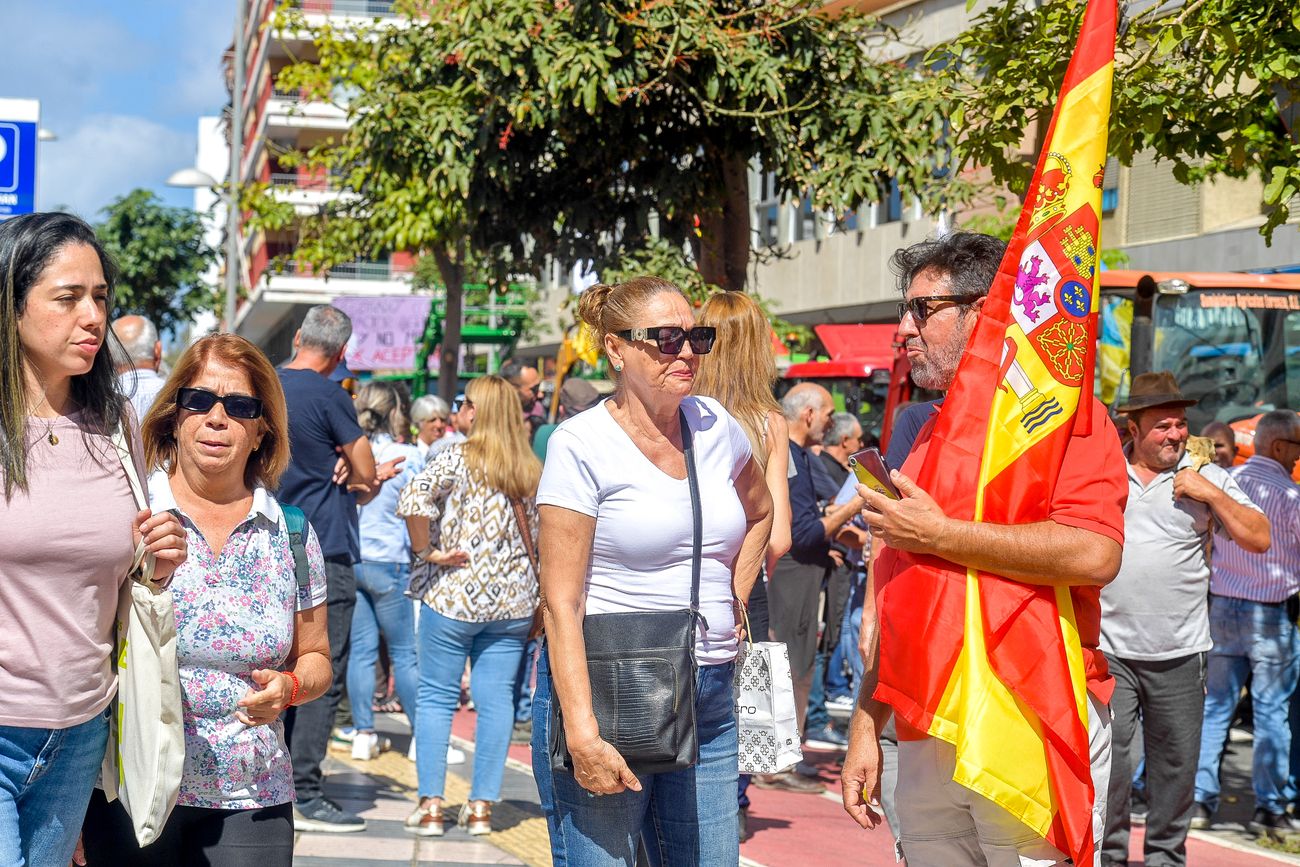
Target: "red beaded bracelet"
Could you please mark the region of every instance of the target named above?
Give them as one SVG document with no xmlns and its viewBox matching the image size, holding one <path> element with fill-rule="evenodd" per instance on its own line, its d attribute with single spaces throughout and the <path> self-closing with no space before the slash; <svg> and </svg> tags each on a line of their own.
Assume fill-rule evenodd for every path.
<svg viewBox="0 0 1300 867">
<path fill-rule="evenodd" d="M 283 673 L 289 676 L 293 682 L 293 685 L 290 697 L 286 707 L 294 705 L 299 694 L 300 688 L 300 682 L 298 677 L 291 671 L 284 671 Z"/>
</svg>

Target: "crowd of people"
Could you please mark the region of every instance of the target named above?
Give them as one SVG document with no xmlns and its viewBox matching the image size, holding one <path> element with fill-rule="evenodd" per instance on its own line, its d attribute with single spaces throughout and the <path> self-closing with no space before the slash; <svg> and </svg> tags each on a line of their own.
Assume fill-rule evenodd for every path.
<svg viewBox="0 0 1300 867">
<path fill-rule="evenodd" d="M 115 267 L 85 222 L 65 214 L 34 214 L 0 223 L 0 323 L 6 363 L 0 371 L 0 449 L 5 493 L 0 562 L 0 862 L 32 864 L 291 864 L 294 831 L 362 832 L 366 822 L 324 795 L 321 766 L 333 738 L 364 762 L 388 747 L 375 713 L 400 709 L 410 722 L 419 793 L 405 826 L 414 835 L 440 837 L 453 819 L 473 835 L 491 834 L 510 742 L 528 740 L 555 864 L 687 864 L 737 864 L 753 786 L 817 795 L 825 785 L 803 764 L 766 775 L 740 775 L 733 678 L 745 638 L 786 644 L 804 747 L 843 753 L 844 807 L 865 828 L 885 821 L 911 865 L 1064 863 L 1064 854 L 952 778 L 953 749 L 877 698 L 882 656 L 909 652 L 899 600 L 917 561 L 1068 588 L 1085 656 L 1099 864 L 1127 863 L 1131 814 L 1145 813 L 1145 864 L 1185 864 L 1187 830 L 1211 824 L 1220 798 L 1219 767 L 1234 717 L 1253 715 L 1255 831 L 1280 836 L 1297 833 L 1297 681 L 1300 677 L 1300 490 L 1290 479 L 1300 453 L 1300 415 L 1274 409 L 1256 423 L 1253 456 L 1236 467 L 1232 429 L 1209 425 L 1205 453 L 1188 451 L 1187 401 L 1170 373 L 1135 376 L 1124 405 L 1124 436 L 1103 410 L 1070 441 L 1045 522 L 1003 526 L 954 520 L 916 481 L 945 399 L 910 405 L 898 413 L 886 457 L 903 497 L 892 501 L 858 485 L 849 457 L 874 441 L 820 384 L 798 384 L 776 399 L 777 375 L 764 311 L 744 293 L 715 293 L 697 311 L 675 284 L 653 276 L 587 289 L 577 307 L 605 354 L 613 390 L 566 379 L 550 421 L 537 368 L 518 360 L 470 381 L 453 404 L 375 379 L 352 391 L 338 382 L 352 322 L 330 304 L 311 308 L 293 338 L 293 357 L 277 369 L 257 347 L 231 333 L 199 338 L 164 372 L 158 331 L 143 316 L 112 317 Z M 173 592 L 186 753 L 177 804 L 157 841 L 139 847 L 125 808 L 95 789 L 110 732 L 117 597 L 139 547 Z M 583 624 L 589 617 L 688 609 L 694 620 L 694 760 L 682 767 L 640 765 L 619 752 L 597 700 Z M 958 232 L 899 251 L 900 329 L 918 386 L 942 394 L 950 387 L 1005 247 L 988 236 Z M 443 812 L 454 716 L 467 705 L 475 711 L 470 795 L 454 817 Z M 146 478 L 150 509 L 137 510 L 127 478 Z M 306 513 L 307 531 L 294 531 L 286 505 Z M 126 433 L 130 467 L 111 443 Z"/>
</svg>

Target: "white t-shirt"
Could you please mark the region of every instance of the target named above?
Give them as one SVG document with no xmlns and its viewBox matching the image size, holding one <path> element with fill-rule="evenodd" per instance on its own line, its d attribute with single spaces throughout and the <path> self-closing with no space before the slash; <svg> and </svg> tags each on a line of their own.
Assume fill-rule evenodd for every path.
<svg viewBox="0 0 1300 867">
<path fill-rule="evenodd" d="M 587 614 L 683 609 L 689 606 L 692 574 L 693 518 L 688 480 L 671 478 L 652 463 L 620 427 L 604 402 L 563 422 L 550 437 L 537 503 L 566 508 L 597 519 L 585 587 Z M 733 484 L 751 457 L 751 446 L 741 426 L 713 398 L 687 397 L 681 406 L 692 433 L 703 515 L 700 610 L 709 627 L 697 639 L 696 654 L 699 664 L 722 664 L 736 656 L 731 568 L 746 533 L 746 516 Z"/>
</svg>

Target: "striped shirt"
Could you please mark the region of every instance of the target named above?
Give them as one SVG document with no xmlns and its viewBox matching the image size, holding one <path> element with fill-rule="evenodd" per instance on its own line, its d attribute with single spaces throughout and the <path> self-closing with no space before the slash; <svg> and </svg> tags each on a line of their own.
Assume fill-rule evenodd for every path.
<svg viewBox="0 0 1300 867">
<path fill-rule="evenodd" d="M 1266 603 L 1281 602 L 1300 591 L 1300 490 L 1280 463 L 1269 457 L 1257 455 L 1230 470 L 1233 478 L 1269 519 L 1271 527 L 1271 546 L 1266 553 L 1250 553 L 1220 535 L 1212 555 L 1211 594 Z"/>
</svg>

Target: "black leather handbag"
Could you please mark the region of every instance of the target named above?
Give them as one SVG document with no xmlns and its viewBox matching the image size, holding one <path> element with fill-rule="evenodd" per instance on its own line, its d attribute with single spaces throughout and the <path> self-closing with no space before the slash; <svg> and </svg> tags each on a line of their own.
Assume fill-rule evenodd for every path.
<svg viewBox="0 0 1300 867">
<path fill-rule="evenodd" d="M 696 668 L 695 649 L 697 626 L 703 621 L 698 609 L 702 550 L 702 514 L 691 432 L 683 414 L 679 413 L 693 515 L 692 588 L 689 609 L 586 615 L 583 628 L 593 710 L 601 737 L 619 752 L 635 774 L 671 772 L 689 767 L 698 762 L 699 746 L 696 725 Z M 552 695 L 549 746 L 553 770 L 572 770 L 572 760 L 565 739 L 560 700 Z"/>
</svg>

